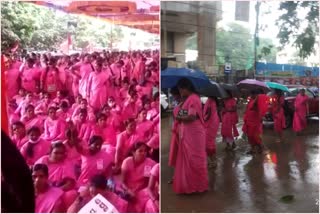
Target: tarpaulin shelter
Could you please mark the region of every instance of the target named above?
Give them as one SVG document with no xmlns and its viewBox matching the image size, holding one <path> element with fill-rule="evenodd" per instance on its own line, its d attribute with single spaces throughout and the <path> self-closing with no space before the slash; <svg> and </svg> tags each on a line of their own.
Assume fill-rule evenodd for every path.
<svg viewBox="0 0 320 214">
<path fill-rule="evenodd" d="M 95 17 L 113 24 L 120 25 L 143 30 L 155 34 L 159 34 L 160 30 L 160 22 L 159 18 L 160 10 L 160 1 L 151 0 L 123 1 L 74 1 L 66 0 L 64 1 L 29 1 L 35 4 L 45 6 L 56 9 L 61 10 L 68 13 L 79 14 L 88 16 Z"/>
</svg>

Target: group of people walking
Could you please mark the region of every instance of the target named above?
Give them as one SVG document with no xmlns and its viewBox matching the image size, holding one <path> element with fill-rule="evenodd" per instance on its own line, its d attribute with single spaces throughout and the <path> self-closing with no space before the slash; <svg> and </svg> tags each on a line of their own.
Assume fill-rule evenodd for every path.
<svg viewBox="0 0 320 214">
<path fill-rule="evenodd" d="M 172 128 L 169 159 L 169 166 L 174 167 L 173 186 L 174 192 L 180 194 L 187 194 L 197 192 L 204 192 L 208 190 L 209 183 L 208 176 L 208 167 L 215 166 L 212 161 L 216 153 L 216 140 L 219 130 L 221 134 L 223 143 L 227 144 L 224 150 L 229 151 L 236 149 L 236 139 L 239 135 L 237 125 L 239 121 L 239 117 L 237 111 L 237 100 L 232 95 L 232 91 L 227 90 L 229 97 L 222 99 L 221 106 L 217 97 L 209 97 L 203 106 L 200 97 L 191 81 L 186 78 L 181 78 L 175 88 L 170 89 L 176 103 L 173 112 L 173 116 L 174 120 Z M 264 148 L 262 140 L 263 127 L 262 122 L 267 111 L 271 111 L 274 121 L 274 130 L 278 135 L 277 142 L 284 141 L 283 134 L 285 127 L 285 115 L 284 108 L 285 102 L 283 92 L 277 89 L 271 99 L 265 94 L 258 89 L 253 89 L 250 94 L 249 99 L 243 118 L 242 132 L 247 136 L 247 140 L 250 147 L 248 154 L 262 153 Z M 308 104 L 308 98 L 305 94 L 305 90 L 301 89 L 299 94 L 296 98 L 294 106 L 293 131 L 298 133 L 305 129 L 307 124 Z"/>
</svg>

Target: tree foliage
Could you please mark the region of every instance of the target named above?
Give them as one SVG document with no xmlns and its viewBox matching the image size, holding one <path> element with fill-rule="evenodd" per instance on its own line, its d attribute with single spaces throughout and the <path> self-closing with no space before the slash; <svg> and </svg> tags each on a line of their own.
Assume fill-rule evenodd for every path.
<svg viewBox="0 0 320 214">
<path fill-rule="evenodd" d="M 250 30 L 236 23 L 229 23 L 226 28 L 218 28 L 216 35 L 216 64 L 221 65 L 228 61 L 232 63 L 232 68 L 237 70 L 246 69 L 253 67 L 254 63 L 254 44 L 253 37 L 250 33 Z M 268 62 L 275 62 L 277 50 L 271 39 L 260 38 L 260 44 L 257 49 L 257 60 L 265 60 Z M 197 42 L 196 35 L 193 35 L 189 40 L 188 38 L 186 45 L 187 49 L 197 50 Z"/>
<path fill-rule="evenodd" d="M 293 44 L 299 51 L 299 57 L 306 58 L 312 54 L 315 50 L 315 43 L 318 38 L 319 30 L 318 26 L 319 20 L 319 1 L 285 1 L 280 3 L 280 9 L 284 12 L 277 21 L 277 25 L 279 26 L 279 30 L 278 37 L 283 48 L 286 45 L 293 43 Z M 306 11 L 305 17 L 298 17 L 302 15 L 301 11 Z"/>
<path fill-rule="evenodd" d="M 115 26 L 111 29 L 110 25 L 103 21 L 92 18 L 63 13 L 63 12 L 29 3 L 21 2 L 1 2 L 1 35 L 2 39 L 1 44 L 2 50 L 6 50 L 10 47 L 18 40 L 21 48 L 31 48 L 35 50 L 49 50 L 58 49 L 60 44 L 67 39 L 68 32 L 72 35 L 73 46 L 76 48 L 85 48 L 90 42 L 102 47 L 112 47 L 110 45 L 120 41 L 124 37 L 121 27 Z M 69 24 L 73 22 L 73 26 Z"/>
</svg>

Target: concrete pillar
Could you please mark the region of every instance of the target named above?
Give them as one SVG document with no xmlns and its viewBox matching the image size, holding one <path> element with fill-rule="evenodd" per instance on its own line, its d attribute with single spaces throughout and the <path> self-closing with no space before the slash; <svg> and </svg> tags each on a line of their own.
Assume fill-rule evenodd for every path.
<svg viewBox="0 0 320 214">
<path fill-rule="evenodd" d="M 187 35 L 184 33 L 174 33 L 174 54 L 176 58 L 176 61 L 183 63 L 185 63 L 185 55 L 186 43 Z"/>
<path fill-rule="evenodd" d="M 209 10 L 207 10 L 207 8 L 205 4 L 209 4 L 204 2 L 198 2 L 202 5 L 199 8 L 199 12 L 197 16 L 198 22 L 197 32 L 198 54 L 198 61 L 200 66 L 204 69 L 208 66 L 214 66 L 215 64 L 216 35 L 216 13 L 214 13 Z M 210 2 L 211 6 L 212 8 L 212 2 Z"/>
</svg>

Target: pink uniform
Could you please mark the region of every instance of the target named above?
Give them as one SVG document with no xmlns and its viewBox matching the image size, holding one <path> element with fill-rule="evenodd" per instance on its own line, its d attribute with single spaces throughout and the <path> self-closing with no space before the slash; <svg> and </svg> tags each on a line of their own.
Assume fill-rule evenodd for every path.
<svg viewBox="0 0 320 214">
<path fill-rule="evenodd" d="M 19 138 L 15 135 L 11 138 L 13 142 L 19 150 L 20 150 L 25 143 L 27 143 L 28 139 L 28 137 L 26 136 L 22 138 Z"/>
<path fill-rule="evenodd" d="M 45 68 L 42 73 L 41 78 L 43 81 L 43 86 L 45 91 L 53 95 L 55 95 L 57 91 L 61 90 L 61 81 L 59 77 L 59 70 L 57 69 Z"/>
<path fill-rule="evenodd" d="M 110 125 L 106 126 L 105 128 L 101 128 L 96 125 L 94 125 L 91 130 L 90 137 L 90 138 L 95 135 L 100 136 L 103 138 L 104 142 L 104 144 L 109 144 L 113 146 L 117 145 L 116 144 L 116 132 L 112 126 Z"/>
<path fill-rule="evenodd" d="M 82 96 L 82 97 L 86 98 L 87 96 L 87 89 L 89 77 L 91 72 L 92 72 L 92 68 L 91 64 L 87 64 L 83 63 L 80 68 L 80 74 L 81 78 L 79 84 L 79 92 Z"/>
<path fill-rule="evenodd" d="M 54 120 L 53 120 L 49 117 L 48 116 L 44 123 L 44 139 L 50 141 L 62 140 L 65 139 L 65 131 L 66 123 L 60 119 L 59 118 Z"/>
<path fill-rule="evenodd" d="M 91 72 L 89 76 L 88 83 L 88 89 L 87 94 L 89 95 L 90 99 L 88 100 L 92 108 L 93 107 L 95 109 L 99 109 L 106 103 L 107 99 L 107 87 L 108 77 L 106 73 L 104 72 L 96 73 L 98 72 Z"/>
<path fill-rule="evenodd" d="M 224 108 L 222 112 L 222 119 L 221 134 L 223 137 L 225 139 L 230 143 L 234 141 L 234 137 L 240 136 L 239 135 L 236 125 L 238 122 L 238 116 L 236 111 L 230 112 L 228 111 L 232 108 L 236 107 L 236 100 L 233 98 L 229 98 L 225 100 L 224 101 Z"/>
<path fill-rule="evenodd" d="M 279 98 L 278 99 L 276 95 L 275 99 L 276 99 L 274 103 L 273 104 L 272 112 L 274 123 L 274 128 L 275 132 L 279 133 L 283 132 L 282 131 L 285 127 L 285 117 L 283 108 L 284 102 L 284 97 L 282 96 Z"/>
<path fill-rule="evenodd" d="M 179 128 L 180 122 L 174 118 L 178 117 L 177 116 L 180 109 L 180 107 L 178 106 L 176 106 L 173 111 L 173 115 L 174 119 L 172 128 L 171 133 L 170 145 L 169 158 L 169 166 L 170 166 L 174 167 L 176 163 L 177 151 L 178 151 L 179 135 Z"/>
<path fill-rule="evenodd" d="M 307 124 L 306 114 L 307 112 L 307 107 L 308 99 L 309 99 L 307 95 L 301 96 L 303 95 L 299 94 L 296 96 L 295 105 L 295 109 L 293 121 L 293 129 L 296 133 L 297 132 L 301 131 L 306 128 Z"/>
<path fill-rule="evenodd" d="M 28 130 L 34 126 L 40 128 L 38 129 L 43 130 L 44 126 L 44 122 L 42 118 L 38 116 L 36 116 L 33 118 L 29 118 L 26 116 L 24 116 L 21 120 L 21 122 L 23 122 L 25 126 L 26 130 Z"/>
<path fill-rule="evenodd" d="M 49 178 L 50 183 L 54 184 L 58 184 L 59 183 L 65 178 L 70 178 L 76 180 L 76 177 L 74 171 L 74 167 L 72 163 L 68 160 L 67 159 L 61 162 L 57 163 L 51 163 L 49 160 L 49 155 L 46 155 L 37 160 L 35 164 L 43 164 L 47 165 L 49 172 Z"/>
<path fill-rule="evenodd" d="M 148 201 L 146 203 L 144 212 L 147 213 L 159 213 L 159 203 L 160 202 L 156 203 L 150 199 L 148 199 Z M 151 175 L 155 178 L 156 182 L 156 184 L 154 190 L 153 190 L 155 194 L 159 194 L 159 176 L 159 172 L 160 168 L 159 163 L 153 167 L 151 171 Z"/>
<path fill-rule="evenodd" d="M 173 186 L 174 192 L 179 193 L 184 193 L 203 192 L 208 189 L 208 176 L 207 165 L 206 142 L 206 132 L 204 128 L 202 110 L 202 105 L 199 96 L 195 94 L 191 94 L 185 101 L 180 109 L 185 112 L 186 111 L 189 116 L 195 116 L 198 118 L 196 120 L 189 122 L 181 122 L 179 126 L 179 145 L 176 162 L 173 182 Z"/>
<path fill-rule="evenodd" d="M 35 213 L 51 213 L 53 210 L 57 202 L 62 199 L 64 193 L 61 189 L 53 187 L 49 187 L 49 189 L 44 193 L 38 194 L 36 197 L 36 202 Z"/>
<path fill-rule="evenodd" d="M 79 186 L 87 184 L 87 183 L 91 178 L 93 176 L 100 173 L 107 174 L 111 172 L 111 168 L 113 161 L 113 156 L 106 152 L 101 150 L 101 151 L 94 155 L 89 155 L 89 154 L 81 156 L 82 163 L 81 166 L 81 174 L 78 180 L 78 184 Z M 107 171 L 110 170 L 110 172 Z"/>
<path fill-rule="evenodd" d="M 130 135 L 126 132 L 128 131 L 123 131 L 122 133 L 118 134 L 117 139 L 116 150 L 120 150 L 121 155 L 120 156 L 120 161 L 119 165 L 130 153 L 130 151 L 132 147 L 140 138 L 138 134 L 136 133 L 134 133 Z"/>
<path fill-rule="evenodd" d="M 4 71 L 6 83 L 7 90 L 6 88 L 7 96 L 7 97 L 11 99 L 13 97 L 17 94 L 18 94 L 19 87 L 18 82 L 19 75 L 19 71 L 17 68 L 13 68 L 9 70 Z"/>
<path fill-rule="evenodd" d="M 22 88 L 23 88 L 28 91 L 32 92 L 36 92 L 37 91 L 36 86 L 36 82 L 40 80 L 40 73 L 38 69 L 36 68 L 30 68 L 24 67 L 22 71 L 21 72 L 21 84 Z"/>
<path fill-rule="evenodd" d="M 145 142 L 148 141 L 153 134 L 154 128 L 154 126 L 152 122 L 148 120 L 145 121 L 137 123 L 136 127 L 136 131 L 141 138 L 141 140 Z"/>
<path fill-rule="evenodd" d="M 133 157 L 127 157 L 123 162 L 121 169 L 122 171 L 126 171 L 126 175 L 128 175 L 124 178 L 124 182 L 129 189 L 135 193 L 136 193 L 136 198 L 133 202 L 129 202 L 128 212 L 143 212 L 144 210 L 145 205 L 148 199 L 148 197 L 145 190 L 142 190 L 147 187 L 148 183 L 148 179 L 151 175 L 151 171 L 156 162 L 148 158 L 146 158 L 143 162 L 138 165 L 135 164 L 134 161 Z"/>
<path fill-rule="evenodd" d="M 216 148 L 215 142 L 219 127 L 220 123 L 220 120 L 217 111 L 217 106 L 215 101 L 209 98 L 206 102 L 204 108 L 204 116 L 206 116 L 207 112 L 210 112 L 210 117 L 205 121 L 206 133 L 206 146 L 208 155 L 210 155 L 215 154 Z"/>
<path fill-rule="evenodd" d="M 50 143 L 40 138 L 38 142 L 34 143 L 29 141 L 25 144 L 22 147 L 20 151 L 22 155 L 26 161 L 26 163 L 30 166 L 34 165 L 35 162 L 39 159 L 45 155 L 49 153 L 50 149 Z M 34 144 L 33 149 L 33 156 L 31 157 L 30 158 L 27 154 L 27 149 L 29 144 Z"/>
</svg>

